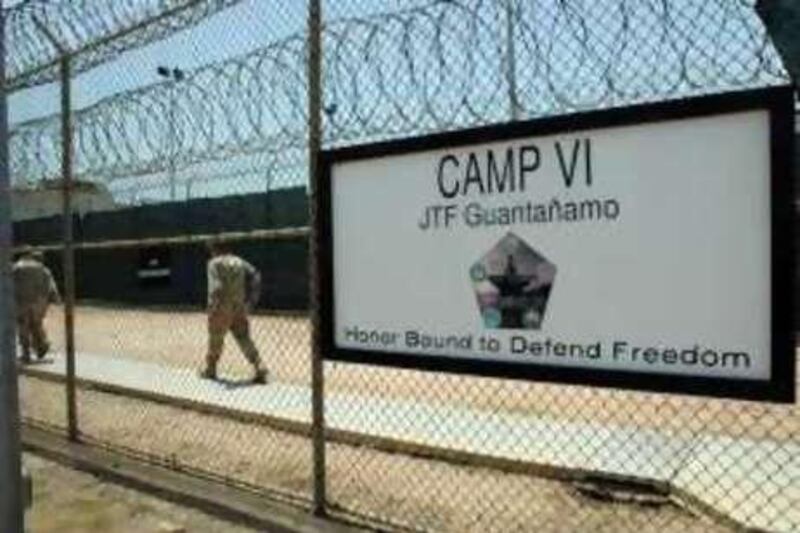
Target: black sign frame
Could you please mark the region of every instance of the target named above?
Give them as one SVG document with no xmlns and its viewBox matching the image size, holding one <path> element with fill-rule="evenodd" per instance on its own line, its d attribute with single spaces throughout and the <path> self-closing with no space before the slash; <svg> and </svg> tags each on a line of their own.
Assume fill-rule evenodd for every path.
<svg viewBox="0 0 800 533">
<path fill-rule="evenodd" d="M 315 182 L 317 215 L 314 235 L 318 258 L 316 280 L 320 296 L 320 306 L 318 310 L 319 344 L 325 360 L 472 375 L 624 389 L 651 392 L 674 393 L 724 398 L 789 403 L 795 403 L 795 376 L 796 360 L 794 330 L 795 215 L 793 163 L 794 137 L 794 87 L 781 86 L 678 99 L 669 101 L 550 117 L 322 151 L 318 156 Z M 621 370 L 591 369 L 522 362 L 495 361 L 466 357 L 337 347 L 335 341 L 335 297 L 333 256 L 334 252 L 332 217 L 332 169 L 337 163 L 520 138 L 711 116 L 750 110 L 768 110 L 770 121 L 771 222 L 771 377 L 766 380 L 709 377 Z"/>
</svg>

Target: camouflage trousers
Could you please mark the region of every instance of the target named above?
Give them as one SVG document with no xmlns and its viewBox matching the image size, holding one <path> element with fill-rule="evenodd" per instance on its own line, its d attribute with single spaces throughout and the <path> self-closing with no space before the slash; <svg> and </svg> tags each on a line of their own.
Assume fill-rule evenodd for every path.
<svg viewBox="0 0 800 533">
<path fill-rule="evenodd" d="M 206 360 L 206 368 L 215 371 L 223 350 L 225 337 L 229 330 L 232 334 L 244 356 L 255 369 L 261 370 L 261 361 L 259 353 L 250 335 L 250 328 L 247 310 L 244 306 L 233 306 L 213 309 L 208 310 L 208 326 L 209 342 Z"/>
<path fill-rule="evenodd" d="M 38 358 L 42 358 L 46 355 L 50 348 L 46 333 L 44 329 L 43 322 L 49 305 L 45 302 L 19 306 L 17 309 L 16 318 L 19 342 L 21 347 L 23 360 L 30 361 L 32 347 Z"/>
</svg>

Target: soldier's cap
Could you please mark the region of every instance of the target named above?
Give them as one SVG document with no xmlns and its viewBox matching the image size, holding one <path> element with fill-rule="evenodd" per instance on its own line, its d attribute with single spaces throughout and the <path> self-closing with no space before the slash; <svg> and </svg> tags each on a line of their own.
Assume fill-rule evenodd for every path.
<svg viewBox="0 0 800 533">
<path fill-rule="evenodd" d="M 229 244 L 225 241 L 221 239 L 212 239 L 206 242 L 206 247 L 207 251 L 212 254 L 218 253 L 222 253 L 226 252 L 230 250 Z"/>
<path fill-rule="evenodd" d="M 31 246 L 24 246 L 19 250 L 18 255 L 18 259 L 30 259 L 35 260 L 41 262 L 44 260 L 44 255 L 39 251 L 34 250 Z"/>
</svg>

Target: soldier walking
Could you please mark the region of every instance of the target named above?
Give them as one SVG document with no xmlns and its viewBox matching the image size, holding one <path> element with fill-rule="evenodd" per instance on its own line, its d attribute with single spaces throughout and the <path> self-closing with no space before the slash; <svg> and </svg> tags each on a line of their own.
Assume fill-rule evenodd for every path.
<svg viewBox="0 0 800 533">
<path fill-rule="evenodd" d="M 208 379 L 217 379 L 217 365 L 222 353 L 225 335 L 231 331 L 245 357 L 254 369 L 253 383 L 266 383 L 267 372 L 262 366 L 259 353 L 250 335 L 249 312 L 257 303 L 260 296 L 261 276 L 251 264 L 232 253 L 224 243 L 214 242 L 209 245 L 211 258 L 208 264 L 208 326 L 209 342 L 205 368 L 200 373 L 201 377 Z"/>
<path fill-rule="evenodd" d="M 61 302 L 58 290 L 51 272 L 43 263 L 43 257 L 41 253 L 28 251 L 23 253 L 12 268 L 13 273 L 17 324 L 19 340 L 22 352 L 21 361 L 26 364 L 31 362 L 31 347 L 40 361 L 49 352 L 50 346 L 44 327 L 43 322 L 50 304 Z"/>
</svg>

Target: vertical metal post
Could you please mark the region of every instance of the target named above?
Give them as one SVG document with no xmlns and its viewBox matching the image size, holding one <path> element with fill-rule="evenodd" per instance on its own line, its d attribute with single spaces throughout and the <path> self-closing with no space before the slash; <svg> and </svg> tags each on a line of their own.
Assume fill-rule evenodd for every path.
<svg viewBox="0 0 800 533">
<path fill-rule="evenodd" d="M 172 80 L 170 90 L 170 105 L 168 115 L 170 137 L 169 152 L 170 150 L 168 163 L 169 167 L 170 201 L 174 202 L 177 200 L 176 179 L 176 166 L 177 144 L 175 122 L 175 110 L 177 103 L 177 80 Z"/>
<path fill-rule="evenodd" d="M 64 307 L 65 329 L 67 422 L 68 438 L 73 441 L 78 441 L 77 405 L 75 377 L 74 307 L 75 301 L 75 272 L 74 263 L 72 198 L 73 190 L 72 168 L 73 146 L 71 95 L 71 59 L 69 55 L 63 55 L 60 61 L 61 75 L 61 119 L 62 155 L 62 187 L 63 245 Z"/>
<path fill-rule="evenodd" d="M 308 23 L 308 112 L 309 144 L 308 148 L 310 193 L 309 202 L 310 225 L 312 232 L 309 242 L 309 255 L 312 328 L 311 382 L 312 388 L 312 438 L 313 482 L 313 513 L 319 516 L 326 514 L 326 485 L 324 399 L 324 369 L 322 357 L 320 330 L 320 306 L 321 296 L 317 282 L 318 260 L 316 224 L 318 214 L 316 208 L 316 195 L 319 189 L 318 184 L 317 161 L 321 146 L 322 61 L 321 26 L 321 0 L 309 0 Z"/>
<path fill-rule="evenodd" d="M 516 74 L 516 65 L 514 21 L 515 12 L 514 5 L 515 0 L 505 0 L 506 35 L 506 73 L 509 96 L 509 104 L 510 108 L 509 113 L 510 119 L 513 121 L 520 119 L 520 108 L 518 100 Z"/>
<path fill-rule="evenodd" d="M 8 132 L 5 75 L 5 60 L 4 11 L 0 0 L 0 530 L 16 533 L 24 532 L 24 506 L 22 486 L 18 388 L 15 350 L 13 283 L 11 272 L 11 253 L 12 243 L 9 163 L 8 158 Z"/>
<path fill-rule="evenodd" d="M 797 28 L 800 23 L 800 4 L 795 0 L 757 0 L 755 8 L 766 28 L 770 38 L 780 54 L 783 63 L 792 79 L 796 84 L 800 79 L 800 35 L 798 35 Z"/>
</svg>

